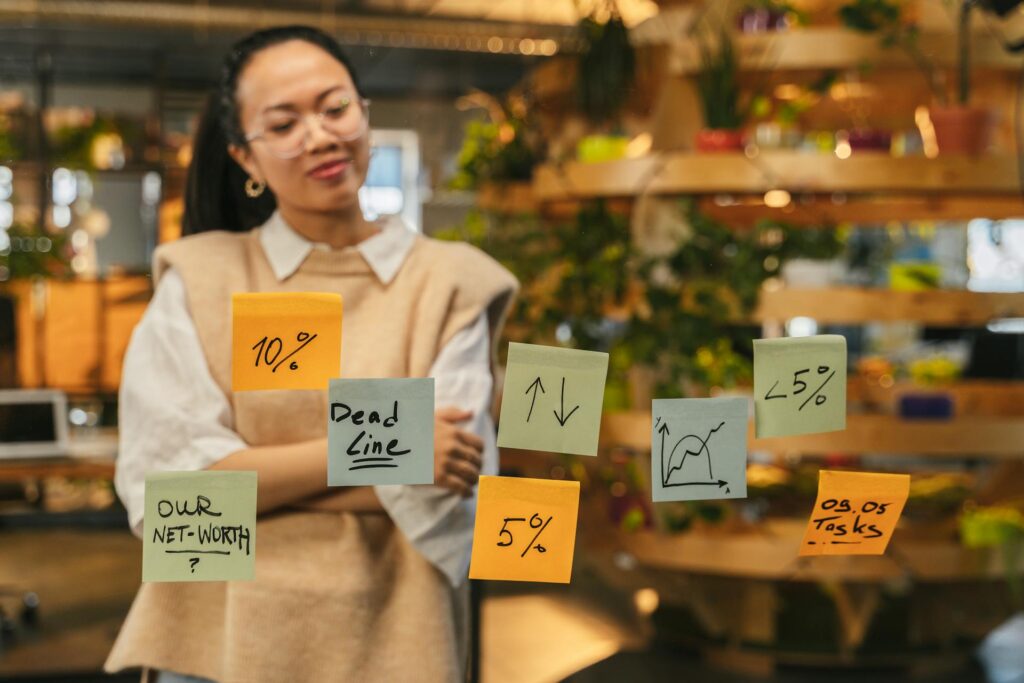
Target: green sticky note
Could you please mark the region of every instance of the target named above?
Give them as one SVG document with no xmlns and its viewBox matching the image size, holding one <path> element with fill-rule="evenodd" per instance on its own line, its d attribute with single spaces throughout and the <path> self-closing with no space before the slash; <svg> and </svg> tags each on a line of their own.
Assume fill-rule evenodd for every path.
<svg viewBox="0 0 1024 683">
<path fill-rule="evenodd" d="M 597 453 L 603 398 L 608 366 L 608 354 L 604 353 L 516 343 L 510 343 L 499 425 L 498 446 L 593 456 Z"/>
<path fill-rule="evenodd" d="M 834 431 L 846 429 L 846 382 L 847 354 L 845 337 L 838 335 L 820 335 L 809 337 L 753 340 L 756 437 L 769 437 Z"/>
<path fill-rule="evenodd" d="M 355 486 L 385 484 L 432 484 L 434 480 L 434 378 L 392 379 L 331 379 L 329 386 L 328 434 L 328 486 Z"/>
<path fill-rule="evenodd" d="M 253 580 L 255 571 L 255 548 L 257 473 L 253 471 L 200 471 L 196 472 L 163 472 L 146 475 L 145 508 L 143 530 L 143 582 Z"/>
<path fill-rule="evenodd" d="M 745 498 L 747 494 L 746 476 L 749 399 L 740 397 L 691 399 L 660 399 L 652 401 L 652 500 L 656 502 L 736 498 Z"/>
</svg>

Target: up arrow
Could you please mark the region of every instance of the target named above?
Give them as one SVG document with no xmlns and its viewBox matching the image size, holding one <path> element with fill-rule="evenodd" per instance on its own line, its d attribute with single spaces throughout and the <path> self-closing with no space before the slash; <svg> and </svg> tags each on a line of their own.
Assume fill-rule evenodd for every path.
<svg viewBox="0 0 1024 683">
<path fill-rule="evenodd" d="M 533 395 L 531 399 L 531 404 L 526 421 L 529 422 L 530 418 L 531 418 L 538 389 L 539 389 L 541 393 L 546 393 L 540 378 L 539 375 L 531 384 L 525 393 L 528 394 L 532 391 Z"/>
<path fill-rule="evenodd" d="M 565 377 L 562 377 L 561 388 L 560 411 L 553 411 L 560 425 L 564 427 L 565 424 L 578 409 L 579 405 L 575 406 L 566 416 L 564 409 L 564 397 Z"/>
</svg>

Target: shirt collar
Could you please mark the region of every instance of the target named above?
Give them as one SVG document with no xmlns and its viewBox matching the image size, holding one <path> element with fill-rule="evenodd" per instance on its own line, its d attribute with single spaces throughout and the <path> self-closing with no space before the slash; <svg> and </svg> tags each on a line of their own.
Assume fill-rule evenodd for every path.
<svg viewBox="0 0 1024 683">
<path fill-rule="evenodd" d="M 396 276 L 414 243 L 415 234 L 398 216 L 385 216 L 379 222 L 382 228 L 380 232 L 352 247 L 360 253 L 382 284 L 388 285 Z M 260 242 L 273 272 L 279 281 L 284 281 L 295 273 L 314 249 L 330 251 L 330 245 L 311 242 L 291 228 L 276 210 L 268 221 L 258 228 Z"/>
</svg>

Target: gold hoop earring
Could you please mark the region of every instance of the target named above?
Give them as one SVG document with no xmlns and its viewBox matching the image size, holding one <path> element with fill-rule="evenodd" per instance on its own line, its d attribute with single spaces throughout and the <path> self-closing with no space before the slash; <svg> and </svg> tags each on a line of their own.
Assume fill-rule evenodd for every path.
<svg viewBox="0 0 1024 683">
<path fill-rule="evenodd" d="M 258 181 L 250 177 L 245 182 L 244 189 L 247 196 L 251 198 L 257 198 L 263 193 L 266 187 L 265 181 Z"/>
</svg>

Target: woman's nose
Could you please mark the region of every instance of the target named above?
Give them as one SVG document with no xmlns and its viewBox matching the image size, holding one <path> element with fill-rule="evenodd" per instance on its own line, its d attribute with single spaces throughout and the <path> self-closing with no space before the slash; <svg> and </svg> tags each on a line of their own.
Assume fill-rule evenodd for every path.
<svg viewBox="0 0 1024 683">
<path fill-rule="evenodd" d="M 306 134 L 305 143 L 306 152 L 315 152 L 331 148 L 337 146 L 338 142 L 337 138 L 325 128 L 320 117 L 313 115 L 308 115 L 304 120 Z"/>
</svg>

